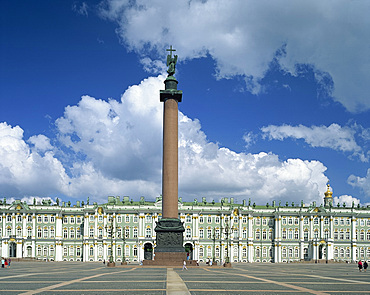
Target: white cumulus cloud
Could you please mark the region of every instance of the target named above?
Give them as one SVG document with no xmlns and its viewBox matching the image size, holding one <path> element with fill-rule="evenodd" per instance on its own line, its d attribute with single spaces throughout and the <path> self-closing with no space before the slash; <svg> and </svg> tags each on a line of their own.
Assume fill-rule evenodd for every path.
<svg viewBox="0 0 370 295">
<path fill-rule="evenodd" d="M 343 127 L 334 123 L 328 126 L 313 126 L 309 127 L 302 125 L 295 126 L 285 125 L 278 126 L 274 125 L 271 125 L 261 128 L 264 138 L 268 138 L 271 140 L 283 140 L 287 138 L 302 139 L 308 144 L 313 147 L 319 147 L 328 148 L 339 151 L 352 153 L 351 154 L 359 157 L 361 161 L 367 162 L 368 158 L 365 156 L 366 152 L 357 144 L 355 136 L 356 132 L 356 128 L 352 128 L 347 126 Z"/>
<path fill-rule="evenodd" d="M 320 90 L 332 92 L 333 97 L 353 113 L 370 109 L 369 91 L 370 41 L 367 34 L 370 30 L 369 1 L 349 1 L 345 0 L 325 1 L 320 0 L 302 1 L 280 0 L 273 1 L 263 0 L 259 1 L 247 0 L 210 0 L 206 1 L 198 0 L 189 1 L 181 0 L 170 3 L 158 0 L 148 1 L 106 0 L 100 7 L 101 16 L 117 22 L 119 38 L 130 49 L 145 55 L 155 52 L 163 58 L 164 48 L 170 44 L 175 45 L 181 61 L 210 55 L 216 62 L 216 75 L 220 78 L 243 75 L 248 89 L 253 93 L 259 93 L 261 89 L 261 82 L 274 58 L 283 70 L 292 75 L 299 75 L 301 65 L 306 65 L 313 70 Z"/>
<path fill-rule="evenodd" d="M 159 90 L 163 88 L 164 75 L 145 79 L 140 84 L 129 87 L 122 96 L 121 101 L 96 99 L 90 96 L 83 96 L 78 104 L 66 107 L 63 116 L 56 120 L 57 134 L 55 147 L 45 135 L 32 136 L 27 141 L 23 137 L 23 131 L 19 126 L 13 127 L 5 123 L 0 123 L 0 189 L 4 195 L 24 197 L 38 196 L 42 197 L 62 195 L 72 198 L 85 198 L 90 197 L 91 201 L 105 202 L 108 195 L 127 195 L 135 199 L 142 195 L 152 199 L 161 194 L 162 136 L 163 105 L 159 100 Z M 328 179 L 325 175 L 326 168 L 321 162 L 292 159 L 281 161 L 277 155 L 270 153 L 262 153 L 255 154 L 237 153 L 208 140 L 201 128 L 200 120 L 194 120 L 179 111 L 179 196 L 186 200 L 203 197 L 218 200 L 222 197 L 234 197 L 239 203 L 243 199 L 251 198 L 259 203 L 269 202 L 273 200 L 310 202 L 315 200 L 321 203 Z"/>
</svg>

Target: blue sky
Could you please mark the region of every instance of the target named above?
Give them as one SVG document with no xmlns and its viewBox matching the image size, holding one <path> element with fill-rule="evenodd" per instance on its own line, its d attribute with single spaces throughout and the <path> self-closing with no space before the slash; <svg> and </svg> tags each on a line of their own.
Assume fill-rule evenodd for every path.
<svg viewBox="0 0 370 295">
<path fill-rule="evenodd" d="M 261 204 L 278 200 L 300 203 L 321 202 L 328 180 L 334 189 L 335 202 L 367 205 L 370 200 L 369 142 L 370 138 L 370 72 L 369 1 L 251 1 L 177 1 L 169 4 L 165 1 L 108 1 L 2 1 L 0 9 L 0 196 L 8 199 L 57 198 L 74 201 L 88 199 L 104 203 L 108 195 L 154 198 L 161 194 L 162 105 L 159 101 L 159 90 L 164 88 L 166 49 L 172 44 L 179 57 L 175 75 L 183 92 L 183 101 L 179 105 L 179 196 L 186 200 L 205 197 L 210 201 L 231 196 L 239 202 L 250 199 Z"/>
</svg>

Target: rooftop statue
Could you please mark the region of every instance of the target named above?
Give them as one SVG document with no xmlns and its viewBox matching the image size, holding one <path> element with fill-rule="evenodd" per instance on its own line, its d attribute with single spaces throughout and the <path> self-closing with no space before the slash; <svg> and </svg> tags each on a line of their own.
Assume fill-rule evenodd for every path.
<svg viewBox="0 0 370 295">
<path fill-rule="evenodd" d="M 172 49 L 172 45 L 171 44 L 170 49 L 166 49 L 166 51 L 170 51 L 170 53 L 171 54 L 167 55 L 167 61 L 168 71 L 167 69 L 168 76 L 173 76 L 175 72 L 175 67 L 177 60 L 178 56 L 176 55 L 175 54 L 173 58 L 172 55 L 172 51 L 177 51 L 174 49 Z"/>
</svg>

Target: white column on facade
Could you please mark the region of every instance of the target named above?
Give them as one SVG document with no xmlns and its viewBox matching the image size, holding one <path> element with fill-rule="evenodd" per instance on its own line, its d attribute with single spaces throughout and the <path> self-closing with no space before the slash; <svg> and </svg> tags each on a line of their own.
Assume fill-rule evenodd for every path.
<svg viewBox="0 0 370 295">
<path fill-rule="evenodd" d="M 324 238 L 324 223 L 323 216 L 320 216 L 320 229 L 319 238 L 322 239 Z"/>
<path fill-rule="evenodd" d="M 16 216 L 14 212 L 12 215 L 12 235 L 15 236 L 16 234 L 16 222 L 15 224 L 16 220 Z"/>
<path fill-rule="evenodd" d="M 357 252 L 356 254 L 357 245 L 356 232 L 357 226 L 357 219 L 353 216 L 352 215 L 351 232 L 351 249 L 352 261 L 357 261 Z"/>
<path fill-rule="evenodd" d="M 62 220 L 63 216 L 61 213 L 60 215 L 56 215 L 55 234 L 56 239 L 55 240 L 55 261 L 62 261 L 63 259 L 63 258 L 62 234 L 63 229 L 61 228 L 63 227 Z"/>
<path fill-rule="evenodd" d="M 276 214 L 275 217 L 275 225 L 274 242 L 275 240 L 274 246 L 275 244 L 274 251 L 274 261 L 277 263 L 281 262 L 281 216 L 280 214 Z"/>
<path fill-rule="evenodd" d="M 253 242 L 254 238 L 253 231 L 253 215 L 249 214 L 248 215 L 248 219 L 247 236 L 247 261 L 250 262 L 254 262 L 254 249 Z"/>
<path fill-rule="evenodd" d="M 299 216 L 299 229 L 300 247 L 300 259 L 304 259 L 304 247 L 305 243 L 304 238 L 304 226 L 303 228 L 304 222 L 304 218 L 303 216 Z"/>
</svg>

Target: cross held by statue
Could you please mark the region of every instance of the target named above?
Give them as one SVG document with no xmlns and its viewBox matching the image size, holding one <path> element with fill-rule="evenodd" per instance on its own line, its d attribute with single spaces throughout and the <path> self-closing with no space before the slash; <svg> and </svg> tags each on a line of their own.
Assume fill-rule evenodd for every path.
<svg viewBox="0 0 370 295">
<path fill-rule="evenodd" d="M 172 46 L 171 44 L 170 49 L 166 49 L 166 51 L 170 51 L 170 55 L 172 59 L 172 52 L 177 50 L 173 49 L 172 50 Z"/>
</svg>

